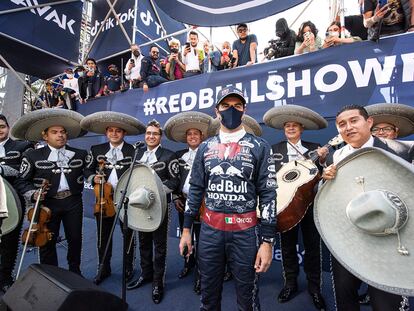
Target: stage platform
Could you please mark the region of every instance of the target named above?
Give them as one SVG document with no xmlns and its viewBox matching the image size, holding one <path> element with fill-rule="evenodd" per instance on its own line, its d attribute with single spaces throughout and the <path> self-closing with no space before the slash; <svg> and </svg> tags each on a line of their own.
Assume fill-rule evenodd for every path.
<svg viewBox="0 0 414 311">
<path fill-rule="evenodd" d="M 147 284 L 141 288 L 126 292 L 130 311 L 147 310 L 190 311 L 199 309 L 200 297 L 193 292 L 194 273 L 181 280 L 177 277 L 184 263 L 178 253 L 178 238 L 169 237 L 168 244 L 168 258 L 166 274 L 165 293 L 163 301 L 158 305 L 153 304 L 151 297 L 151 285 Z M 260 277 L 259 286 L 259 295 L 262 310 L 295 311 L 309 311 L 316 310 L 313 306 L 311 299 L 306 290 L 306 283 L 302 267 L 299 282 L 299 294 L 290 302 L 283 304 L 278 303 L 277 296 L 283 285 L 283 280 L 280 262 L 274 261 L 269 271 Z M 81 270 L 85 278 L 92 280 L 96 273 L 97 266 L 96 239 L 96 227 L 94 219 L 85 217 L 83 225 L 83 246 Z M 112 263 L 112 276 L 99 285 L 106 290 L 116 295 L 121 295 L 122 242 L 120 229 L 117 225 L 114 240 Z M 237 311 L 235 290 L 233 280 L 224 284 L 222 304 L 222 310 L 231 311 Z M 329 273 L 323 272 L 323 294 L 328 306 L 328 310 L 335 310 L 331 278 Z M 64 241 L 58 245 L 59 262 L 62 267 L 67 267 L 66 260 L 66 242 Z M 38 257 L 37 251 L 31 250 L 25 257 L 24 267 L 36 262 Z M 139 255 L 136 261 L 135 275 L 139 274 Z M 368 307 L 361 307 L 362 311 L 372 310 Z M 414 301 L 410 300 L 412 306 Z"/>
</svg>

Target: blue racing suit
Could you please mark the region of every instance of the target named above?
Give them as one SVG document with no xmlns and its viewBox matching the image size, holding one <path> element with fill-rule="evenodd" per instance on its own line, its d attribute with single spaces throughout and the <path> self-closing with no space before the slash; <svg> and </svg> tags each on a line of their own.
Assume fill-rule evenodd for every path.
<svg viewBox="0 0 414 311">
<path fill-rule="evenodd" d="M 191 228 L 193 221 L 198 215 L 202 201 L 205 200 L 205 210 L 201 216 L 203 221 L 200 235 L 198 259 L 201 276 L 201 310 L 221 310 L 221 295 L 225 264 L 228 262 L 236 284 L 238 310 L 261 310 L 257 294 L 257 277 L 254 267 L 258 246 L 258 225 L 256 208 L 259 207 L 261 220 L 260 229 L 261 237 L 276 238 L 276 183 L 274 162 L 272 158 L 269 144 L 264 140 L 251 134 L 247 133 L 237 142 L 227 143 L 221 143 L 219 135 L 213 137 L 205 141 L 200 145 L 195 158 L 190 179 L 190 191 L 187 199 L 184 222 L 184 228 Z"/>
</svg>

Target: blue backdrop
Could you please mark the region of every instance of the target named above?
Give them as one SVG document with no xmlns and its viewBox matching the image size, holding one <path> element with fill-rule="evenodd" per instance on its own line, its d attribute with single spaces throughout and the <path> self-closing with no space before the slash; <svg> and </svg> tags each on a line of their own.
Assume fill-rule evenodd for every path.
<svg viewBox="0 0 414 311">
<path fill-rule="evenodd" d="M 72 64 L 69 62 L 77 63 L 79 52 L 79 41 L 83 2 L 80 0 L 75 2 L 42 7 L 13 13 L 0 14 L 0 39 L 1 53 L 4 57 L 17 71 L 45 79 L 60 73 L 67 67 Z M 7 10 L 21 8 L 33 5 L 32 1 L 12 0 L 0 1 L 0 12 Z M 49 3 L 49 0 L 38 0 L 36 4 Z"/>
</svg>

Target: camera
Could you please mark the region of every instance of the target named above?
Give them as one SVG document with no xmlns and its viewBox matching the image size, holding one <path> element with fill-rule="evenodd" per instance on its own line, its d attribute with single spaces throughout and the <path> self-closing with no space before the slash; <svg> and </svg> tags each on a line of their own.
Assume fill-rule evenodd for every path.
<svg viewBox="0 0 414 311">
<path fill-rule="evenodd" d="M 263 52 L 264 52 L 265 58 L 269 60 L 274 59 L 280 57 L 280 50 L 283 46 L 283 42 L 280 40 L 274 40 L 274 39 L 267 42 L 269 43 L 268 47 L 265 48 Z"/>
<path fill-rule="evenodd" d="M 177 54 L 179 51 L 177 48 L 170 48 L 170 52 L 173 53 Z"/>
</svg>

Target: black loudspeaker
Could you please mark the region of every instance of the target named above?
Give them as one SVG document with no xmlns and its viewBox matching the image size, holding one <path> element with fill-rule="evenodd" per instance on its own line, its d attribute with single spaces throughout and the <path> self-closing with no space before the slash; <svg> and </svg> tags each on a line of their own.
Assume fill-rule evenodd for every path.
<svg viewBox="0 0 414 311">
<path fill-rule="evenodd" d="M 57 310 L 62 311 L 84 311 L 97 310 L 102 311 L 127 310 L 128 305 L 122 302 L 120 298 L 103 290 L 91 282 L 74 273 L 54 266 L 39 264 L 32 264 L 4 295 L 3 300 L 9 309 L 13 311 L 53 311 Z"/>
</svg>

